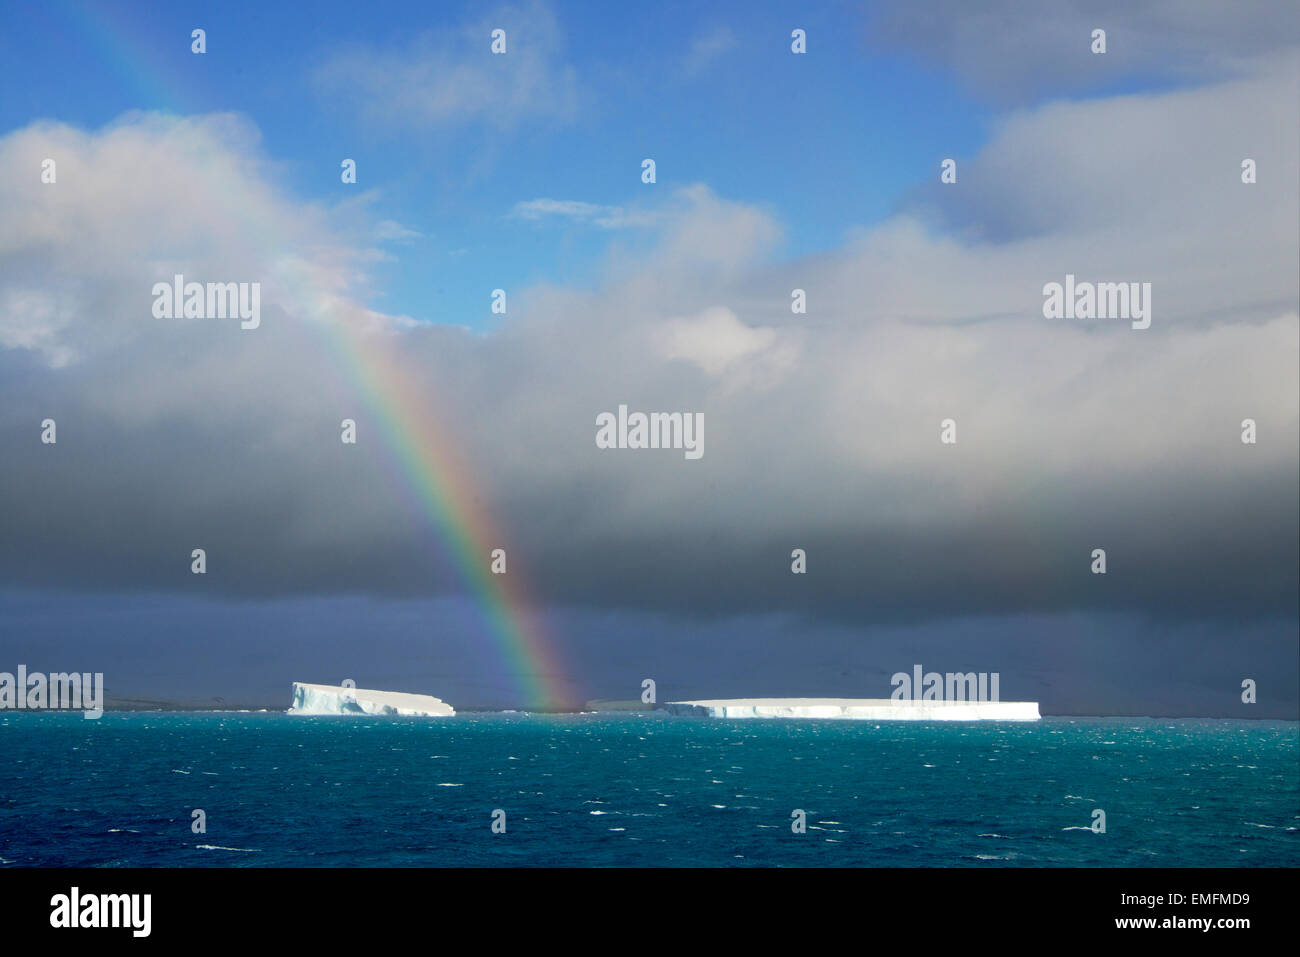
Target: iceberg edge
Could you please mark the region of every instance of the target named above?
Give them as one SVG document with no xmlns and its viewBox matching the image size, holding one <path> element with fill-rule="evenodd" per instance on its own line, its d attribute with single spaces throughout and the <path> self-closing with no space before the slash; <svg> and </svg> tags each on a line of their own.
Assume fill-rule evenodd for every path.
<svg viewBox="0 0 1300 957">
<path fill-rule="evenodd" d="M 434 696 L 297 682 L 293 682 L 293 703 L 286 713 L 296 715 L 374 715 L 437 717 L 455 715 L 454 709 L 444 701 Z"/>
<path fill-rule="evenodd" d="M 971 721 L 975 720 L 1038 721 L 1040 716 L 1037 702 L 803 698 L 754 698 L 750 699 L 718 699 L 666 702 L 661 707 L 672 715 L 720 718 L 810 718 L 856 720 L 874 720 Z"/>
</svg>

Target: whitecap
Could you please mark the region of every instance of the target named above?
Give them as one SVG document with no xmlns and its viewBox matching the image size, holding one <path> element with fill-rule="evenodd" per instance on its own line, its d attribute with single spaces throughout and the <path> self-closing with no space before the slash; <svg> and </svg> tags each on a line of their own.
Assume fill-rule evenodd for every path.
<svg viewBox="0 0 1300 957">
<path fill-rule="evenodd" d="M 238 852 L 260 852 L 260 849 L 251 849 L 211 845 L 205 845 L 196 845 L 197 849 L 201 849 L 220 850 Z"/>
</svg>

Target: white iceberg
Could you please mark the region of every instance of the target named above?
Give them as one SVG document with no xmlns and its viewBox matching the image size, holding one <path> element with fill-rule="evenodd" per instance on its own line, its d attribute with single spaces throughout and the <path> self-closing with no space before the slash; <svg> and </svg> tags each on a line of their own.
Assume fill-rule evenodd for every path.
<svg viewBox="0 0 1300 957">
<path fill-rule="evenodd" d="M 870 720 L 972 721 L 977 720 L 1035 721 L 1040 719 L 1037 702 L 806 698 L 754 698 L 667 702 L 662 707 L 671 714 L 720 718 L 808 718 Z"/>
<path fill-rule="evenodd" d="M 295 682 L 293 686 L 293 703 L 287 713 L 298 715 L 345 715 L 352 714 L 410 716 L 451 716 L 455 714 L 454 708 L 434 696 Z"/>
</svg>

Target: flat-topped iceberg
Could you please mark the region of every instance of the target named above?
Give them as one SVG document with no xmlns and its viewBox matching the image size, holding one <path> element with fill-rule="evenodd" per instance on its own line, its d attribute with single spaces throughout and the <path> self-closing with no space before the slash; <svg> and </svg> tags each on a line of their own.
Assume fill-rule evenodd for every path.
<svg viewBox="0 0 1300 957">
<path fill-rule="evenodd" d="M 1037 702 L 917 700 L 818 698 L 750 698 L 667 702 L 661 707 L 672 714 L 724 718 L 809 718 L 871 720 L 969 721 L 978 720 L 1033 721 L 1040 719 Z"/>
<path fill-rule="evenodd" d="M 439 698 L 433 696 L 294 682 L 293 687 L 293 703 L 287 713 L 299 715 L 344 715 L 353 714 L 411 716 L 451 716 L 455 714 L 454 709 Z"/>
</svg>

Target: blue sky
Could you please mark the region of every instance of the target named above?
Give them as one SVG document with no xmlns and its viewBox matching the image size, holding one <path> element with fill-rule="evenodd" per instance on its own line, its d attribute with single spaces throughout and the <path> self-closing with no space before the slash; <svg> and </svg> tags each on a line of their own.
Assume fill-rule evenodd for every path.
<svg viewBox="0 0 1300 957">
<path fill-rule="evenodd" d="M 486 115 L 428 124 L 376 120 L 313 80 L 320 65 L 349 50 L 413 51 L 423 36 L 493 66 L 486 33 L 474 48 L 462 31 L 485 15 L 472 4 L 440 4 L 436 22 L 427 3 L 313 5 L 310 14 L 271 4 L 83 4 L 63 0 L 28 10 L 29 27 L 1 41 L 8 73 L 32 79 L 0 88 L 0 128 L 13 129 L 46 118 L 95 129 L 136 108 L 189 113 L 237 111 L 255 122 L 287 193 L 329 204 L 374 191 L 373 218 L 394 221 L 422 235 L 388 247 L 394 259 L 375 268 L 375 309 L 475 327 L 489 322 L 490 289 L 518 290 L 538 282 L 582 286 L 596 281 L 610 243 L 631 252 L 653 243 L 654 226 L 609 230 L 556 217 L 531 223 L 509 215 L 516 204 L 541 198 L 654 210 L 681 187 L 704 182 L 723 199 L 761 205 L 784 231 L 773 256 L 795 259 L 838 246 L 850 230 L 882 220 L 909 189 L 935 175 L 941 158 L 975 153 L 987 134 L 990 112 L 940 71 L 866 49 L 865 14 L 853 5 L 676 4 L 636 9 L 601 3 L 566 4 L 554 14 L 563 40 L 548 57 L 573 71 L 579 101 L 570 115 L 520 115 L 503 128 Z M 339 162 L 346 156 L 358 162 L 358 185 L 340 184 Z M 790 53 L 790 31 L 807 30 L 810 54 Z M 207 30 L 207 54 L 190 53 L 190 30 Z M 641 160 L 656 159 L 658 183 L 640 183 Z M 521 46 L 530 38 L 521 29 L 507 39 Z"/>
</svg>

